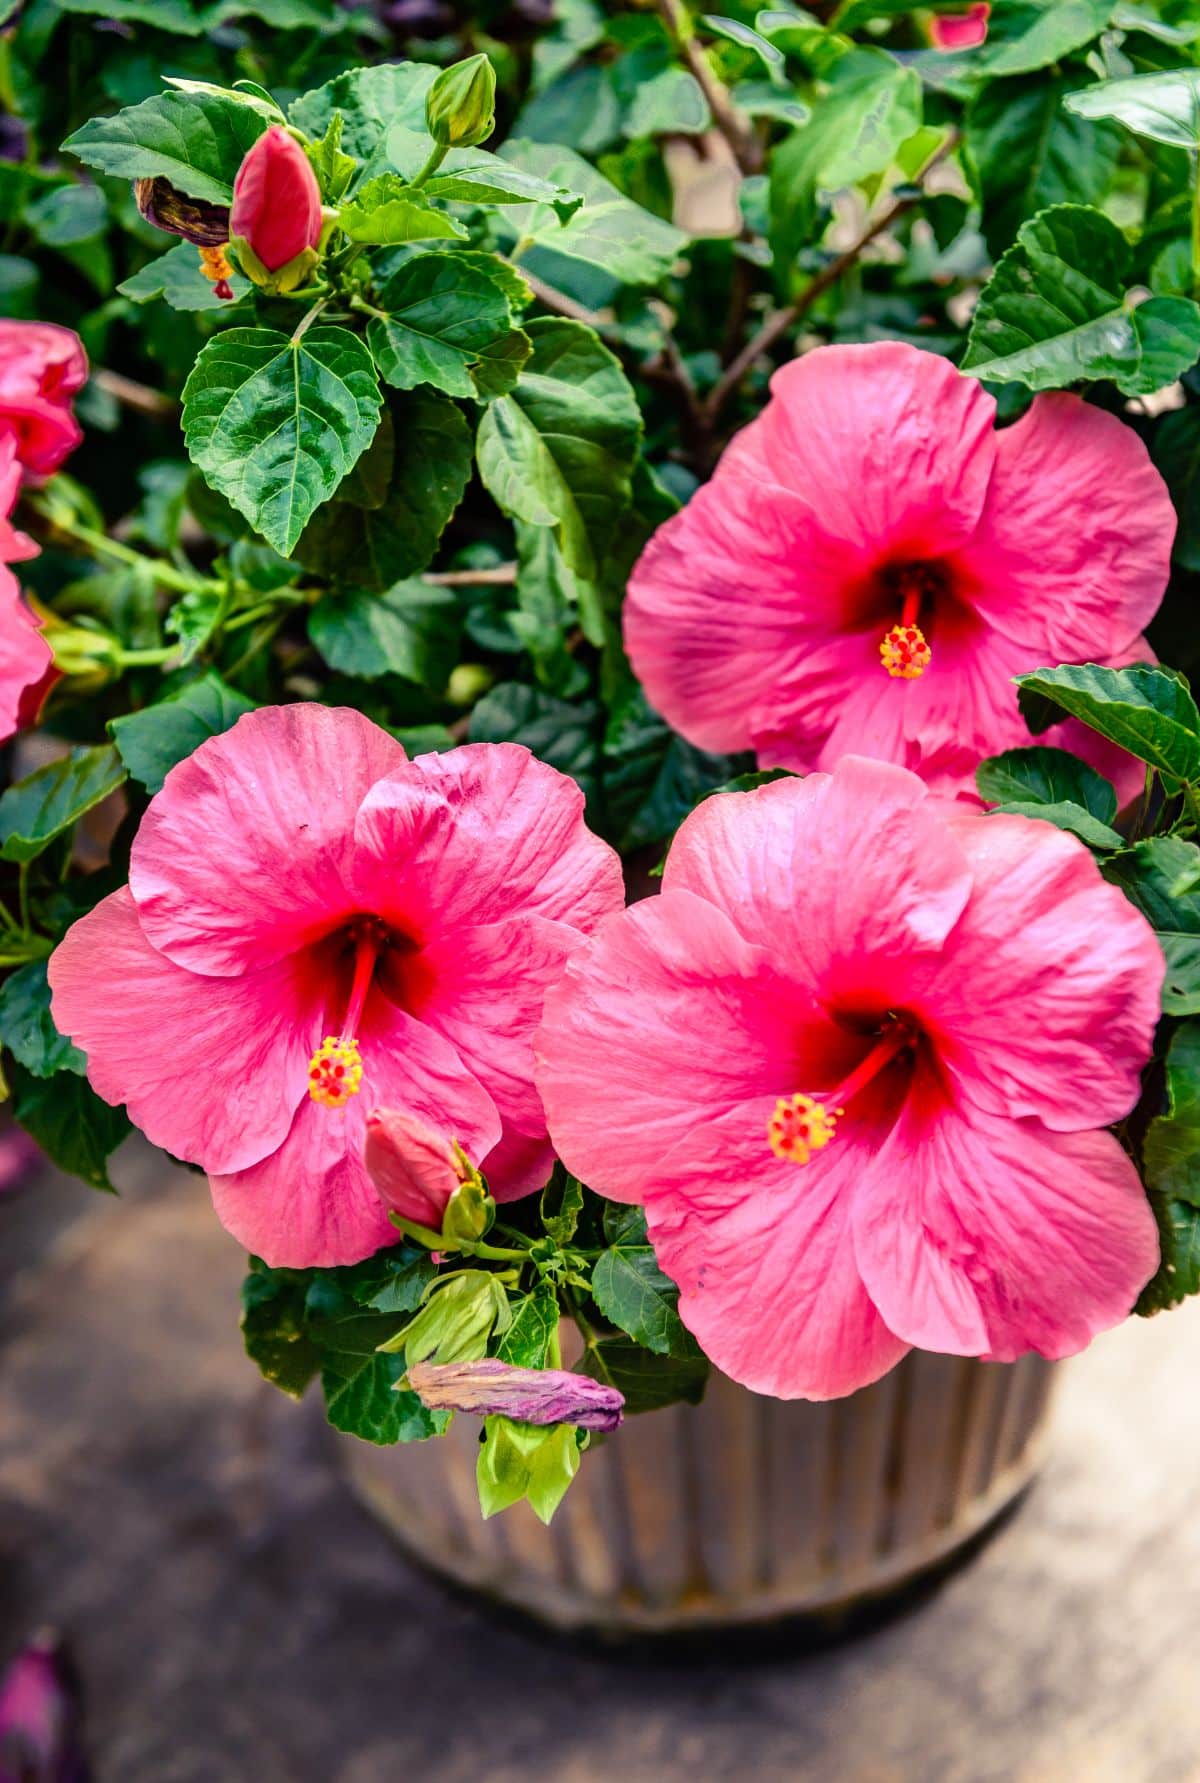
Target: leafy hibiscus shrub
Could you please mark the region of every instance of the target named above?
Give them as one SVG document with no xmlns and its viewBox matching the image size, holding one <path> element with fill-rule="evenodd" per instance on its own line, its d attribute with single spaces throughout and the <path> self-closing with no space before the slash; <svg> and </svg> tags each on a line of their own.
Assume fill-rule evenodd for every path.
<svg viewBox="0 0 1200 1783">
<path fill-rule="evenodd" d="M 0 718 L 11 769 L 0 803 L 0 1033 L 13 1115 L 56 1160 L 98 1189 L 129 1127 L 207 1176 L 217 1216 L 251 1255 L 242 1320 L 249 1355 L 288 1393 L 318 1385 L 336 1427 L 383 1444 L 435 1436 L 457 1412 L 482 1415 L 481 1503 L 554 1511 L 593 1432 L 702 1391 L 710 1362 L 759 1392 L 820 1398 L 854 1391 L 915 1346 L 993 1359 L 1074 1353 L 1101 1329 L 1200 1292 L 1200 715 L 1192 696 L 1200 434 L 1199 39 L 1187 0 L 794 7 L 542 0 L 471 7 L 258 0 L 37 0 L 7 14 L 0 186 L 9 223 L 0 273 Z"/>
</svg>

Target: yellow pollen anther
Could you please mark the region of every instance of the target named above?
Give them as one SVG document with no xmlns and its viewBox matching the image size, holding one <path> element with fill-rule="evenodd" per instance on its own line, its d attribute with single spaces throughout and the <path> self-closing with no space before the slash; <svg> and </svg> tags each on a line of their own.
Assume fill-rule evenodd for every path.
<svg viewBox="0 0 1200 1783">
<path fill-rule="evenodd" d="M 199 246 L 200 267 L 204 277 L 214 284 L 232 277 L 234 270 L 225 252 L 224 246 Z"/>
<path fill-rule="evenodd" d="M 913 679 L 921 676 L 931 663 L 932 653 L 924 634 L 917 625 L 900 623 L 888 631 L 879 646 L 882 663 L 888 674 L 895 678 Z"/>
<path fill-rule="evenodd" d="M 308 1092 L 315 1102 L 334 1109 L 343 1109 L 349 1099 L 360 1091 L 363 1071 L 358 1043 L 352 1038 L 346 1039 L 336 1035 L 326 1037 L 310 1061 L 308 1077 Z"/>
<path fill-rule="evenodd" d="M 803 1093 L 779 1099 L 767 1125 L 767 1137 L 772 1150 L 780 1159 L 802 1165 L 809 1161 L 812 1153 L 825 1147 L 834 1138 L 837 1118 L 844 1110 L 830 1108 Z"/>
</svg>

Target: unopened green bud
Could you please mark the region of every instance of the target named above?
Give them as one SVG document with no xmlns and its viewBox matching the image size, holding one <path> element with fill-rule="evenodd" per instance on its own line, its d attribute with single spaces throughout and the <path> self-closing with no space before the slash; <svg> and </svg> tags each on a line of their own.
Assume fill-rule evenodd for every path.
<svg viewBox="0 0 1200 1783">
<path fill-rule="evenodd" d="M 446 697 L 451 704 L 464 708 L 472 706 L 491 688 L 495 680 L 494 672 L 482 664 L 468 662 L 457 665 L 451 673 L 447 686 Z"/>
<path fill-rule="evenodd" d="M 495 1204 L 478 1173 L 473 1171 L 450 1198 L 445 1211 L 442 1229 L 443 1236 L 448 1241 L 447 1248 L 460 1241 L 465 1241 L 469 1244 L 484 1238 L 495 1220 Z"/>
<path fill-rule="evenodd" d="M 426 98 L 426 121 L 428 132 L 437 144 L 447 147 L 468 147 L 480 144 L 493 134 L 496 86 L 495 72 L 487 56 L 480 52 L 442 71 L 431 85 Z"/>
</svg>

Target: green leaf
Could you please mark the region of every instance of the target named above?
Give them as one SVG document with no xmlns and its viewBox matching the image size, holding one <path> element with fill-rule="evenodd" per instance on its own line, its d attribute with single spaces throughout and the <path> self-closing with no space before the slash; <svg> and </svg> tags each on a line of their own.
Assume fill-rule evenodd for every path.
<svg viewBox="0 0 1200 1783">
<path fill-rule="evenodd" d="M 528 335 L 513 326 L 508 297 L 485 273 L 472 266 L 464 266 L 452 255 L 420 255 L 408 261 L 384 283 L 379 295 L 379 306 L 388 312 L 386 318 L 372 317 L 366 337 L 382 378 L 401 390 L 428 383 L 453 396 L 487 398 L 511 391 L 532 349 Z"/>
<path fill-rule="evenodd" d="M 1177 67 L 1115 80 L 1101 82 L 1070 95 L 1065 102 L 1068 110 L 1083 119 L 1114 119 L 1139 136 L 1192 151 L 1200 147 L 1200 67 Z"/>
<path fill-rule="evenodd" d="M 1074 803 L 1107 825 L 1117 814 L 1117 797 L 1112 784 L 1094 768 L 1065 750 L 1043 746 L 1015 748 L 981 763 L 976 772 L 976 783 L 982 798 L 997 805 L 1012 800 L 1038 804 Z"/>
<path fill-rule="evenodd" d="M 428 585 L 418 578 L 398 583 L 381 595 L 360 591 L 325 595 L 311 610 L 308 623 L 309 638 L 329 666 L 337 672 L 370 680 L 389 673 L 441 693 L 456 662 L 462 621 L 461 607 L 450 590 Z"/>
<path fill-rule="evenodd" d="M 1090 204 L 1102 198 L 1111 183 L 1121 147 L 1120 133 L 1113 127 L 1061 109 L 1070 89 L 1066 79 L 1039 77 L 989 82 L 972 100 L 965 117 L 965 144 L 981 197 L 983 226 L 989 249 L 996 256 L 1011 244 L 1023 220 L 1048 207 L 1064 203 Z"/>
<path fill-rule="evenodd" d="M 1177 779 L 1190 782 L 1200 777 L 1200 713 L 1185 681 L 1167 671 L 1142 665 L 1118 670 L 1087 663 L 1040 670 L 1016 677 L 1022 700 L 1029 694 L 1042 696 L 1143 761 Z"/>
<path fill-rule="evenodd" d="M 210 640 L 222 608 L 222 595 L 217 589 L 187 590 L 174 605 L 164 621 L 164 631 L 179 640 L 181 645 L 180 662 L 185 666 L 190 664 Z"/>
<path fill-rule="evenodd" d="M 1200 570 L 1200 406 L 1190 406 L 1162 417 L 1152 443 L 1153 460 L 1166 482 L 1178 516 L 1179 523 L 1173 549 L 1174 559 L 1188 570 Z"/>
<path fill-rule="evenodd" d="M 424 569 L 434 556 L 440 537 L 462 498 L 471 474 L 472 442 L 466 419 L 451 400 L 430 391 L 419 391 L 392 403 L 398 447 L 388 499 L 377 509 L 365 509 L 338 500 L 319 511 L 308 524 L 295 549 L 295 557 L 307 567 L 334 580 L 379 591 Z"/>
<path fill-rule="evenodd" d="M 749 50 L 761 61 L 770 77 L 782 85 L 786 82 L 784 54 L 772 41 L 738 20 L 710 13 L 702 16 L 702 22 L 708 30 Z"/>
<path fill-rule="evenodd" d="M 631 493 L 631 476 L 640 438 L 641 418 L 634 394 L 617 359 L 587 326 L 574 322 L 545 317 L 528 325 L 533 352 L 514 394 L 496 399 L 484 413 L 477 438 L 477 458 L 482 479 L 504 513 L 533 525 L 552 527 L 566 564 L 578 575 L 593 578 Z"/>
<path fill-rule="evenodd" d="M 1152 1121 L 1145 1137 L 1144 1152 L 1147 1186 L 1164 1196 L 1200 1207 L 1200 1021 L 1185 1022 L 1173 1035 L 1166 1061 L 1167 1110 Z"/>
<path fill-rule="evenodd" d="M 599 740 L 598 736 L 599 708 L 590 702 L 560 700 L 519 682 L 498 683 L 470 712 L 470 741 L 515 741 L 523 744 L 546 763 L 573 777 L 590 799 L 598 792 Z"/>
<path fill-rule="evenodd" d="M 552 206 L 564 223 L 584 202 L 580 193 L 518 167 L 476 146 L 469 149 L 451 148 L 438 169 L 421 188 L 431 198 L 477 206 L 488 204 L 534 203 Z M 389 132 L 387 142 L 389 160 L 409 182 L 423 169 L 430 148 L 427 132 L 396 124 Z"/>
<path fill-rule="evenodd" d="M 434 1437 L 445 1425 L 446 1420 L 426 1410 L 414 1392 L 395 1389 L 407 1366 L 402 1355 L 362 1354 L 346 1351 L 322 1350 L 321 1380 L 327 1419 L 336 1429 L 382 1446 Z"/>
<path fill-rule="evenodd" d="M 1167 962 L 1161 1007 L 1170 1015 L 1200 1014 L 1200 890 L 1179 894 L 1175 886 L 1185 874 L 1193 874 L 1200 863 L 1200 848 L 1178 837 L 1162 836 L 1141 840 L 1130 849 L 1107 860 L 1101 867 L 1105 877 L 1117 885 L 1153 926 Z"/>
<path fill-rule="evenodd" d="M 170 769 L 193 753 L 204 741 L 231 728 L 243 714 L 253 709 L 253 703 L 224 683 L 216 673 L 212 671 L 155 705 L 111 720 L 108 729 L 118 752 L 129 774 L 153 794 L 160 790 Z"/>
<path fill-rule="evenodd" d="M 583 1189 L 579 1180 L 559 1169 L 542 1193 L 540 1204 L 540 1217 L 546 1233 L 559 1246 L 567 1245 L 574 1235 L 583 1206 Z"/>
<path fill-rule="evenodd" d="M 257 1259 L 252 1259 L 251 1270 L 243 1281 L 241 1326 L 246 1353 L 267 1380 L 298 1401 L 320 1367 L 321 1351 L 309 1340 L 305 1328 L 306 1275 L 292 1270 L 271 1270 Z"/>
<path fill-rule="evenodd" d="M 694 75 L 682 68 L 670 68 L 638 82 L 623 124 L 624 134 L 631 139 L 668 134 L 702 134 L 711 127 L 712 117 L 707 98 Z"/>
<path fill-rule="evenodd" d="M 517 1422 L 497 1415 L 484 1418 L 484 1436 L 477 1462 L 477 1485 L 483 1517 L 488 1518 L 526 1498 L 542 1522 L 548 1525 L 579 1467 L 580 1454 L 577 1436 L 572 1426 L 540 1427 Z"/>
<path fill-rule="evenodd" d="M 559 1309 L 555 1292 L 544 1282 L 540 1282 L 534 1290 L 512 1304 L 512 1322 L 497 1347 L 497 1358 L 515 1366 L 539 1368 L 547 1366 L 552 1343 L 559 1326 Z"/>
<path fill-rule="evenodd" d="M 13 1111 L 18 1122 L 59 1167 L 97 1189 L 115 1193 L 107 1172 L 107 1159 L 133 1130 L 122 1108 L 114 1108 L 99 1098 L 84 1078 L 65 1071 L 45 1079 L 27 1072 L 20 1064 L 10 1063 L 7 1070 L 13 1099 Z"/>
<path fill-rule="evenodd" d="M 336 111 L 343 115 L 342 150 L 365 161 L 382 142 L 390 127 L 397 122 L 414 130 L 423 130 L 425 96 L 438 71 L 435 64 L 398 62 L 352 69 L 294 100 L 289 109 L 289 121 L 315 140 L 323 138 Z"/>
<path fill-rule="evenodd" d="M 477 1360 L 485 1355 L 494 1329 L 498 1335 L 507 1330 L 510 1321 L 504 1288 L 491 1273 L 480 1270 L 467 1270 L 449 1277 L 426 1301 L 411 1323 L 385 1345 L 386 1353 L 403 1353 L 406 1368 L 419 1361 L 432 1360 L 442 1363 L 463 1360 Z"/>
<path fill-rule="evenodd" d="M 1152 1194 L 1150 1198 L 1159 1227 L 1161 1258 L 1159 1269 L 1144 1289 L 1135 1307 L 1137 1313 L 1145 1317 L 1177 1305 L 1187 1297 L 1200 1292 L 1200 1209 L 1186 1202 L 1165 1199 Z"/>
<path fill-rule="evenodd" d="M 678 1314 L 678 1287 L 659 1267 L 650 1243 L 613 1245 L 601 1253 L 593 1269 L 591 1292 L 600 1311 L 610 1322 L 629 1334 L 637 1343 L 656 1354 L 686 1357 L 699 1353 L 693 1339 Z"/>
<path fill-rule="evenodd" d="M 579 1372 L 614 1387 L 624 1395 L 626 1412 L 632 1414 L 659 1409 L 682 1400 L 694 1404 L 702 1400 L 710 1365 L 702 1354 L 682 1358 L 655 1354 L 622 1336 L 601 1339 L 586 1350 Z"/>
<path fill-rule="evenodd" d="M 735 776 L 742 758 L 710 754 L 694 747 L 676 734 L 651 709 L 639 687 L 620 706 L 611 711 L 604 741 L 604 801 L 608 824 L 623 852 L 668 838 L 703 797 Z"/>
<path fill-rule="evenodd" d="M 1200 305 L 1182 298 L 1154 297 L 1132 307 L 1125 296 L 1132 277 L 1132 253 L 1120 229 L 1098 210 L 1060 204 L 1021 225 L 1015 244 L 1003 255 L 978 299 L 962 367 L 991 382 L 1019 382 L 1034 390 L 1057 388 L 1081 379 L 1112 379 L 1125 395 L 1147 394 L 1175 380 L 1200 357 Z"/>
<path fill-rule="evenodd" d="M 360 188 L 352 202 L 343 206 L 339 214 L 339 225 L 350 240 L 364 244 L 397 245 L 434 238 L 466 238 L 468 233 L 464 226 L 446 212 L 435 208 L 421 192 L 412 191 L 398 175 L 384 172 Z"/>
<path fill-rule="evenodd" d="M 244 156 L 269 123 L 260 110 L 230 97 L 204 93 L 183 94 L 175 91 L 158 94 L 111 116 L 92 119 L 61 145 L 87 164 L 126 180 L 162 175 L 187 196 L 220 204 L 231 203 L 233 181 Z"/>
<path fill-rule="evenodd" d="M 378 1278 L 371 1272 L 364 1281 L 354 1283 L 352 1291 L 357 1302 L 383 1314 L 402 1314 L 416 1311 L 422 1303 L 428 1288 L 436 1276 L 436 1267 L 427 1251 L 407 1243 L 370 1260 L 369 1269 L 373 1272 L 377 1265 L 382 1272 Z"/>
<path fill-rule="evenodd" d="M 688 240 L 684 232 L 632 202 L 579 155 L 567 148 L 524 140 L 506 142 L 502 159 L 525 173 L 583 196 L 584 204 L 564 225 L 553 204 L 509 205 L 496 221 L 516 239 L 604 270 L 623 283 L 636 286 L 657 284 L 666 276 Z"/>
<path fill-rule="evenodd" d="M 27 1070 L 38 1078 L 48 1078 L 63 1070 L 83 1076 L 86 1068 L 86 1056 L 56 1029 L 51 1014 L 46 960 L 37 960 L 19 968 L 8 976 L 0 990 L 0 1041 Z"/>
<path fill-rule="evenodd" d="M 127 776 L 117 752 L 109 744 L 92 747 L 74 747 L 67 755 L 40 768 L 6 790 L 0 798 L 0 858 L 20 862 L 32 860 L 91 809 L 119 787 Z"/>
<path fill-rule="evenodd" d="M 363 342 L 346 328 L 317 326 L 298 339 L 267 329 L 237 328 L 224 331 L 201 350 L 183 391 L 183 425 L 189 455 L 208 481 L 284 556 L 289 556 L 314 510 L 331 496 L 376 433 L 382 401 L 373 362 Z"/>
<path fill-rule="evenodd" d="M 174 308 L 181 311 L 228 311 L 251 291 L 251 283 L 239 273 L 233 273 L 228 281 L 234 293 L 233 301 L 216 296 L 214 285 L 202 272 L 197 249 L 187 241 L 179 243 L 116 286 L 118 293 L 139 304 L 163 298 Z"/>
<path fill-rule="evenodd" d="M 992 8 L 987 41 L 983 48 L 972 51 L 960 59 L 974 72 L 991 76 L 1026 74 L 1048 66 L 1092 41 L 1107 27 L 1114 0 L 1006 0 Z"/>
</svg>

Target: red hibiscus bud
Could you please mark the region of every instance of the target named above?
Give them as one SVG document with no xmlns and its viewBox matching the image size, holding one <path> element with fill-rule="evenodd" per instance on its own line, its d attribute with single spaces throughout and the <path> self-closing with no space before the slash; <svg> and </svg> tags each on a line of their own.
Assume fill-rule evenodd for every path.
<svg viewBox="0 0 1200 1783">
<path fill-rule="evenodd" d="M 416 1362 L 408 1369 L 408 1382 L 427 1408 L 472 1412 L 481 1416 L 498 1414 L 533 1425 L 570 1424 L 587 1430 L 612 1431 L 623 1421 L 624 1398 L 618 1390 L 583 1375 L 560 1370 L 516 1367 L 496 1358 L 445 1363 Z"/>
<path fill-rule="evenodd" d="M 315 266 L 323 224 L 320 192 L 316 176 L 302 147 L 282 126 L 272 125 L 260 136 L 245 156 L 236 177 L 230 219 L 230 238 L 245 273 L 256 283 L 282 292 L 295 288 Z"/>
<path fill-rule="evenodd" d="M 398 1110 L 378 1109 L 369 1116 L 364 1157 L 367 1170 L 379 1194 L 389 1208 L 416 1223 L 440 1231 L 447 1205 L 464 1179 L 465 1172 L 450 1143 L 438 1135 L 417 1118 Z"/>
</svg>

